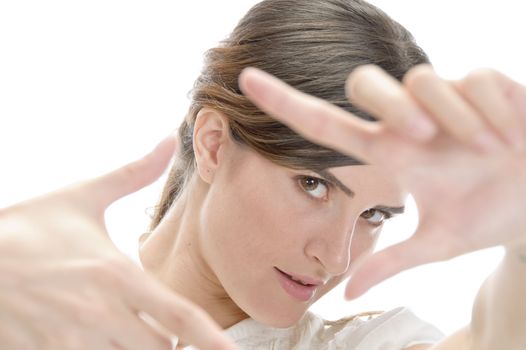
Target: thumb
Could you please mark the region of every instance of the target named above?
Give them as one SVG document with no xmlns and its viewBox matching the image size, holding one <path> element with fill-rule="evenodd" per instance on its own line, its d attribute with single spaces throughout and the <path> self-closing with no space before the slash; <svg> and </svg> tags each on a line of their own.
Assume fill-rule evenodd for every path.
<svg viewBox="0 0 526 350">
<path fill-rule="evenodd" d="M 351 269 L 351 277 L 347 284 L 344 297 L 348 300 L 355 299 L 362 295 L 374 286 L 387 279 L 403 271 L 429 262 L 436 261 L 435 256 L 431 252 L 434 248 L 432 243 L 424 237 L 428 236 L 419 232 L 410 238 L 371 255 L 366 256 L 359 258 Z"/>
<path fill-rule="evenodd" d="M 97 208 L 104 210 L 115 201 L 144 187 L 152 183 L 161 176 L 168 165 L 173 155 L 177 145 L 177 138 L 176 134 L 172 134 L 160 142 L 152 151 L 141 158 L 117 169 L 88 181 L 86 190 L 93 202 L 94 201 Z"/>
</svg>

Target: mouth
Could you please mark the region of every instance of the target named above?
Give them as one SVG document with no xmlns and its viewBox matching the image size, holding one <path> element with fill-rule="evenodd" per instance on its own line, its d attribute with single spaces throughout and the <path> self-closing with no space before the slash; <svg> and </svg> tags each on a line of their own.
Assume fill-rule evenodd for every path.
<svg viewBox="0 0 526 350">
<path fill-rule="evenodd" d="M 323 284 L 323 281 L 315 280 L 310 278 L 304 277 L 293 276 L 286 273 L 276 267 L 274 267 L 277 274 L 278 280 L 283 289 L 292 297 L 301 301 L 309 301 L 313 297 L 319 286 Z"/>
</svg>

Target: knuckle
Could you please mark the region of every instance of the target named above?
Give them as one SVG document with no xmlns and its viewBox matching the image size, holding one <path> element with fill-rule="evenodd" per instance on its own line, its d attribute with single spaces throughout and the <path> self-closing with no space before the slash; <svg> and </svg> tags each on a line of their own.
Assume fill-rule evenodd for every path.
<svg viewBox="0 0 526 350">
<path fill-rule="evenodd" d="M 99 302 L 96 301 L 88 303 L 83 304 L 81 303 L 77 304 L 74 311 L 73 316 L 76 322 L 82 326 L 91 328 L 96 327 L 101 327 L 101 322 L 109 319 L 111 315 L 107 307 Z"/>
<path fill-rule="evenodd" d="M 185 334 L 188 330 L 189 329 L 188 324 L 188 319 L 186 318 L 186 314 L 183 312 L 170 312 L 168 316 L 170 324 L 172 325 L 174 330 L 175 330 L 181 334 Z M 181 315 L 185 314 L 185 316 Z"/>
<path fill-rule="evenodd" d="M 411 112 L 413 111 L 412 105 L 407 102 L 409 102 L 405 95 L 403 91 L 399 90 L 397 91 L 391 91 L 385 92 L 383 98 L 383 103 L 378 106 L 379 111 L 383 117 L 388 116 L 387 121 L 393 122 L 397 126 L 401 127 L 405 127 L 405 125 L 400 125 L 399 122 L 404 121 L 409 118 L 409 116 L 416 114 Z"/>
<path fill-rule="evenodd" d="M 481 84 L 485 84 L 493 82 L 498 79 L 498 73 L 496 70 L 489 68 L 481 68 L 470 72 L 464 79 L 464 85 L 468 88 L 476 88 L 481 86 Z"/>
<path fill-rule="evenodd" d="M 159 335 L 157 341 L 157 349 L 162 350 L 171 350 L 172 348 L 172 341 L 168 337 Z"/>
<path fill-rule="evenodd" d="M 88 274 L 96 281 L 103 285 L 107 285 L 118 286 L 123 284 L 126 280 L 127 271 L 129 270 L 129 263 L 120 258 L 105 258 L 92 264 L 88 270 Z"/>
<path fill-rule="evenodd" d="M 142 161 L 149 158 L 150 155 L 146 155 L 143 159 L 132 162 L 123 166 L 118 173 L 122 182 L 126 182 L 129 181 L 138 177 L 142 171 L 142 169 L 141 165 L 143 164 Z"/>
<path fill-rule="evenodd" d="M 194 324 L 203 320 L 203 314 L 204 314 L 201 310 L 196 307 L 188 307 L 186 311 L 186 315 L 188 319 L 190 324 Z"/>
<path fill-rule="evenodd" d="M 181 307 L 178 312 L 172 313 L 171 318 L 175 328 L 182 333 L 186 333 L 193 327 L 201 326 L 203 322 L 203 313 L 197 307 L 193 307 L 189 305 Z"/>
<path fill-rule="evenodd" d="M 200 320 L 200 316 L 199 312 L 196 308 L 188 306 L 184 308 L 183 313 L 185 316 L 186 323 L 185 321 L 186 326 L 189 326 L 194 324 Z"/>
</svg>

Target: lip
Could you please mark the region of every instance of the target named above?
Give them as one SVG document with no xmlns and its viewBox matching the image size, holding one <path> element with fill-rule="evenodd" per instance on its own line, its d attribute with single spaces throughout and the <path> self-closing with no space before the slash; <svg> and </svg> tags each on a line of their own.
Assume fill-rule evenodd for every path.
<svg viewBox="0 0 526 350">
<path fill-rule="evenodd" d="M 291 275 L 287 274 L 276 267 L 274 267 L 277 275 L 278 280 L 283 289 L 291 296 L 301 301 L 307 301 L 311 299 L 314 295 L 318 287 L 325 282 L 315 279 L 302 276 L 292 276 L 297 279 L 309 285 L 304 285 L 300 283 L 293 280 Z"/>
</svg>

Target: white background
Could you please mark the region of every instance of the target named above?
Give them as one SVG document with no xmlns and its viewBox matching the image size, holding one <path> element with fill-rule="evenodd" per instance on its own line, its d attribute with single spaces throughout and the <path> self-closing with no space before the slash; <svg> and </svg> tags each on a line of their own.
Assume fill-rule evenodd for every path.
<svg viewBox="0 0 526 350">
<path fill-rule="evenodd" d="M 139 157 L 180 124 L 188 106 L 187 94 L 200 70 L 203 52 L 228 34 L 241 17 L 256 1 L 117 1 L 112 0 L 72 1 L 18 1 L 0 1 L 0 207 L 78 180 L 99 174 Z M 378 0 L 374 2 L 413 32 L 419 43 L 429 54 L 438 72 L 449 78 L 460 77 L 473 68 L 487 66 L 499 68 L 522 82 L 526 81 L 524 39 L 526 30 L 521 1 L 466 1 Z M 329 319 L 361 311 L 392 308 L 401 305 L 409 306 L 420 316 L 448 333 L 469 322 L 473 298 L 483 280 L 496 265 L 502 254 L 501 248 L 495 248 L 442 263 L 429 265 L 405 272 L 377 287 L 358 300 L 346 304 L 342 298 L 343 288 L 337 288 L 312 308 Z M 108 227 L 119 247 L 131 257 L 136 257 L 137 238 L 149 224 L 145 209 L 155 204 L 165 177 L 155 184 L 114 204 L 107 213 Z M 387 225 L 380 246 L 411 235 L 415 227 L 415 208 L 410 201 L 409 214 Z"/>
</svg>

